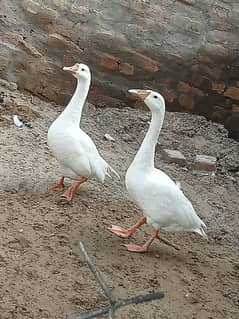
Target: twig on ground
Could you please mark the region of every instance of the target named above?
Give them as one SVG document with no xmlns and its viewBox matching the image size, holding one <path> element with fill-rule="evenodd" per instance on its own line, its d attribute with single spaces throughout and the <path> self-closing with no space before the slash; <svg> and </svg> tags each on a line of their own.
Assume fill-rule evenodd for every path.
<svg viewBox="0 0 239 319">
<path fill-rule="evenodd" d="M 135 296 L 130 298 L 124 299 L 114 299 L 111 293 L 110 289 L 103 279 L 102 276 L 95 266 L 85 249 L 84 244 L 80 241 L 80 249 L 85 259 L 85 260 L 91 271 L 94 274 L 97 281 L 100 285 L 109 301 L 110 305 L 100 308 L 96 309 L 96 310 L 84 313 L 74 318 L 75 319 L 88 319 L 98 317 L 108 313 L 108 319 L 114 319 L 114 314 L 117 309 L 124 306 L 131 304 L 135 304 L 152 301 L 156 299 L 160 299 L 164 297 L 164 292 L 157 292 L 151 293 L 144 295 Z"/>
<path fill-rule="evenodd" d="M 161 236 L 156 237 L 161 241 L 177 250 L 180 250 L 180 247 L 173 243 Z"/>
</svg>

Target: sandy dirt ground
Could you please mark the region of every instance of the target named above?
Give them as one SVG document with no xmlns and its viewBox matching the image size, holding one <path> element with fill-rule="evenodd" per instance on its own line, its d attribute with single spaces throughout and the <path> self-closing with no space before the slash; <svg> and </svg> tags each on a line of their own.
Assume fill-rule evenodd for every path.
<svg viewBox="0 0 239 319">
<path fill-rule="evenodd" d="M 117 296 L 124 297 L 156 291 L 163 291 L 166 298 L 137 306 L 130 306 L 117 312 L 117 318 L 142 319 L 171 319 L 175 318 L 184 319 L 237 319 L 239 311 L 239 258 L 238 247 L 239 237 L 238 212 L 239 168 L 239 143 L 227 138 L 227 132 L 221 125 L 206 121 L 203 117 L 186 114 L 167 113 L 156 156 L 156 166 L 162 169 L 174 179 L 180 181 L 184 192 L 191 200 L 198 213 L 207 225 L 208 242 L 195 234 L 181 233 L 163 235 L 179 245 L 182 249 L 178 251 L 158 241 L 154 243 L 147 254 L 128 253 L 122 244 L 131 241 L 142 244 L 149 237 L 151 229 L 147 226 L 138 231 L 135 238 L 124 240 L 113 235 L 107 229 L 112 223 L 127 227 L 134 223 L 142 213 L 132 202 L 125 191 L 124 180 L 109 180 L 103 185 L 93 181 L 84 184 L 78 191 L 71 204 L 66 204 L 59 200 L 59 194 L 47 191 L 47 185 L 59 178 L 59 166 L 49 152 L 46 141 L 47 131 L 50 124 L 62 110 L 62 107 L 42 102 L 37 98 L 17 92 L 9 92 L 0 87 L 1 96 L 0 105 L 0 239 L 0 319 L 39 318 L 64 319 L 106 304 L 105 298 L 79 253 L 78 242 L 82 240 L 98 267 Z M 104 157 L 123 177 L 139 146 L 148 127 L 149 113 L 140 110 L 126 109 L 102 109 L 88 104 L 83 113 L 82 126 L 93 139 Z M 218 157 L 218 171 L 214 177 L 194 175 L 191 168 L 191 164 L 196 154 L 212 155 Z M 177 149 L 183 152 L 188 161 L 188 168 L 166 163 L 161 156 L 163 148 Z M 32 128 L 24 126 L 20 128 L 14 127 L 11 117 L 16 113 L 32 123 Z M 106 132 L 115 138 L 115 142 L 106 141 L 103 137 Z"/>
</svg>

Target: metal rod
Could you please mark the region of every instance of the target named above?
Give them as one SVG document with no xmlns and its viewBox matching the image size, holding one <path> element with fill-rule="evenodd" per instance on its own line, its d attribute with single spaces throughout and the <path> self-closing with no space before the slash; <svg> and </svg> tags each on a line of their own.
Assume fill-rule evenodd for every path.
<svg viewBox="0 0 239 319">
<path fill-rule="evenodd" d="M 161 292 L 157 292 L 151 293 L 144 295 L 140 295 L 132 297 L 125 299 L 119 299 L 115 300 L 112 296 L 110 289 L 103 279 L 102 276 L 87 253 L 83 243 L 80 240 L 80 249 L 83 255 L 85 260 L 91 271 L 94 275 L 97 281 L 100 285 L 110 303 L 110 305 L 100 308 L 94 310 L 89 312 L 84 313 L 74 318 L 75 319 L 89 319 L 101 316 L 108 313 L 108 319 L 114 319 L 114 314 L 117 309 L 124 306 L 131 304 L 137 304 L 163 298 L 165 293 Z M 163 239 L 160 237 L 161 241 Z"/>
<path fill-rule="evenodd" d="M 140 295 L 125 299 L 119 299 L 112 305 L 107 306 L 97 309 L 93 311 L 87 312 L 76 317 L 73 319 L 88 319 L 98 317 L 111 311 L 111 314 L 117 309 L 121 307 L 126 306 L 130 304 L 137 304 L 145 302 L 148 302 L 156 299 L 160 299 L 164 297 L 164 293 L 162 292 L 153 292 L 155 293 L 151 293 L 144 295 Z"/>
<path fill-rule="evenodd" d="M 111 304 L 114 303 L 114 299 L 111 293 L 110 289 L 103 279 L 101 274 L 100 273 L 96 268 L 96 267 L 87 253 L 85 249 L 84 244 L 80 241 L 79 246 L 80 244 L 80 249 L 85 259 L 85 260 L 91 271 L 94 275 L 97 281 L 101 287 L 104 292 L 106 296 L 109 300 Z"/>
<path fill-rule="evenodd" d="M 161 241 L 165 243 L 167 245 L 172 247 L 177 250 L 180 250 L 180 247 L 173 243 L 161 236 L 156 237 Z"/>
</svg>

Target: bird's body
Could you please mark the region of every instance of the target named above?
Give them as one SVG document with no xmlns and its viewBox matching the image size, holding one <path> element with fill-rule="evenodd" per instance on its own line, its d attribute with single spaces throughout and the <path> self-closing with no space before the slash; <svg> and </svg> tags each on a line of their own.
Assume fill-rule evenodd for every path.
<svg viewBox="0 0 239 319">
<path fill-rule="evenodd" d="M 62 175 L 71 179 L 78 180 L 82 177 L 93 178 L 103 183 L 109 165 L 106 162 L 100 155 L 95 145 L 90 137 L 81 129 L 75 125 L 71 125 L 66 128 L 64 121 L 60 123 L 56 121 L 49 130 L 48 135 L 48 144 L 54 156 L 58 161 L 62 168 Z"/>
<path fill-rule="evenodd" d="M 203 230 L 200 228 L 205 225 L 197 215 L 191 203 L 171 178 L 162 171 L 156 168 L 150 172 L 141 171 L 141 175 L 134 171 L 134 167 L 128 170 L 126 176 L 126 187 L 129 194 L 134 201 L 142 210 L 147 220 L 147 223 L 155 229 L 161 229 L 172 232 L 181 231 L 192 231 L 202 234 Z M 137 176 L 137 183 L 135 180 L 135 176 Z"/>
<path fill-rule="evenodd" d="M 106 175 L 110 176 L 109 171 L 113 172 L 117 177 L 118 175 L 113 169 L 100 155 L 93 141 L 80 127 L 81 114 L 89 89 L 91 80 L 90 71 L 86 65 L 81 64 L 77 64 L 70 68 L 65 68 L 75 75 L 77 79 L 77 87 L 73 96 L 66 108 L 54 122 L 53 122 L 48 131 L 48 144 L 51 151 L 61 166 L 62 170 L 62 177 L 59 182 L 50 186 L 51 189 L 61 190 L 64 186 L 64 178 L 67 177 L 76 181 L 72 185 L 63 195 L 67 200 L 71 200 L 76 188 L 82 183 L 89 179 L 94 178 L 103 184 Z"/>
<path fill-rule="evenodd" d="M 126 231 L 118 226 L 112 226 L 111 231 L 121 237 L 129 237 L 133 235 L 140 226 L 146 223 L 150 224 L 154 229 L 151 239 L 145 245 L 141 246 L 132 244 L 126 245 L 129 251 L 142 252 L 147 251 L 152 242 L 158 235 L 161 229 L 172 232 L 181 231 L 186 231 L 195 232 L 205 237 L 207 237 L 203 229 L 206 226 L 196 213 L 191 203 L 183 193 L 178 184 L 173 181 L 169 176 L 162 171 L 156 168 L 154 164 L 155 148 L 161 128 L 163 123 L 165 111 L 165 105 L 163 97 L 156 92 L 148 90 L 129 90 L 142 99 L 152 112 L 152 117 L 149 129 L 133 161 L 127 171 L 125 179 L 126 187 L 129 194 L 136 204 L 140 207 L 143 212 L 144 217 L 139 220 L 140 221 Z"/>
</svg>

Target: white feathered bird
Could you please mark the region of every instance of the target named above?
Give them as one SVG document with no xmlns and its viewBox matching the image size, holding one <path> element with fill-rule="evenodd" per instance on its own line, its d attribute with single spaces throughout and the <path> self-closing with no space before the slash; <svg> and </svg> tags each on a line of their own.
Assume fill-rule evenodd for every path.
<svg viewBox="0 0 239 319">
<path fill-rule="evenodd" d="M 80 127 L 81 116 L 83 107 L 87 97 L 91 81 L 91 73 L 89 67 L 86 65 L 77 63 L 71 67 L 64 67 L 63 70 L 70 72 L 77 80 L 77 87 L 69 103 L 65 109 L 55 121 L 51 125 L 48 131 L 48 144 L 51 151 L 60 164 L 62 169 L 62 176 L 57 183 L 49 185 L 48 189 L 53 189 L 59 191 L 64 189 L 64 178 L 67 177 L 74 180 L 72 184 L 65 192 L 62 196 L 70 201 L 79 185 L 85 182 L 90 178 L 94 178 L 103 184 L 106 175 L 110 176 L 110 172 L 114 173 L 119 178 L 118 174 L 100 155 L 93 141 Z"/>
<path fill-rule="evenodd" d="M 109 229 L 115 234 L 124 238 L 134 235 L 137 229 L 141 226 L 146 223 L 150 224 L 154 228 L 151 238 L 142 246 L 131 244 L 125 245 L 129 251 L 138 252 L 143 252 L 147 251 L 154 239 L 158 237 L 160 229 L 173 232 L 180 231 L 196 232 L 207 239 L 204 229 L 206 227 L 203 221 L 199 218 L 190 202 L 180 189 L 179 185 L 173 181 L 170 177 L 160 170 L 154 167 L 155 148 L 163 122 L 165 113 L 165 103 L 164 99 L 159 93 L 149 90 L 129 90 L 129 92 L 143 100 L 152 113 L 152 117 L 149 129 L 133 161 L 127 171 L 125 179 L 126 187 L 129 194 L 135 202 L 142 210 L 144 216 L 134 225 L 127 230 L 117 226 L 113 226 Z"/>
</svg>

